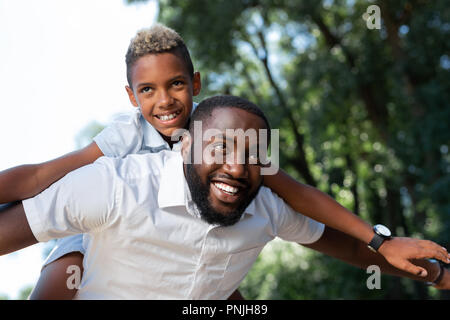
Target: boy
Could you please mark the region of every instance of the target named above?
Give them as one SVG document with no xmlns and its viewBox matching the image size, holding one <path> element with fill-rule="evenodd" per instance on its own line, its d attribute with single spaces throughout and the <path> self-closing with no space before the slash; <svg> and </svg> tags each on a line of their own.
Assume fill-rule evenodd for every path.
<svg viewBox="0 0 450 320">
<path fill-rule="evenodd" d="M 188 50 L 180 36 L 173 30 L 157 25 L 149 29 L 139 32 L 130 44 L 126 57 L 128 86 L 125 87 L 130 101 L 137 109 L 131 116 L 120 119 L 97 135 L 92 143 L 83 149 L 42 164 L 16 167 L 0 173 L 0 203 L 28 198 L 35 195 L 72 170 L 93 162 L 103 155 L 111 157 L 123 157 L 131 153 L 155 152 L 176 147 L 170 138 L 176 129 L 185 128 L 192 110 L 192 97 L 199 94 L 201 87 L 200 74 L 194 71 Z M 367 243 L 377 237 L 371 227 L 326 195 L 313 188 L 300 184 L 280 171 L 276 176 L 265 176 L 264 183 L 283 198 L 293 209 Z M 47 259 L 40 278 L 31 298 L 50 299 L 72 298 L 77 293 L 66 286 L 68 266 L 76 265 L 82 268 L 84 248 L 90 237 L 74 236 L 62 240 Z M 444 248 L 439 253 L 429 248 L 413 248 L 415 255 L 401 253 L 402 244 L 395 240 L 379 243 L 379 252 L 393 265 L 405 271 L 416 274 L 425 273 L 424 269 L 411 264 L 407 259 L 414 258 L 434 257 L 448 263 L 448 254 Z"/>
</svg>

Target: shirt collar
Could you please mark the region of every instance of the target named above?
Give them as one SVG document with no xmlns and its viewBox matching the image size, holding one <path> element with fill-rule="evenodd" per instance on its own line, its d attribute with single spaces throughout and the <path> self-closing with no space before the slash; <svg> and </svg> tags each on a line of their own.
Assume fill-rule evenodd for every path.
<svg viewBox="0 0 450 320">
<path fill-rule="evenodd" d="M 168 158 L 165 162 L 161 175 L 160 185 L 158 193 L 158 204 L 160 208 L 182 206 L 186 207 L 188 212 L 200 218 L 200 216 L 193 201 L 184 173 L 182 156 L 180 151 L 173 151 L 168 153 Z M 241 218 L 242 219 L 246 214 L 255 215 L 255 199 L 248 206 Z"/>
<path fill-rule="evenodd" d="M 158 149 L 158 151 L 166 149 L 166 150 L 170 150 L 169 144 L 165 141 L 156 129 L 140 114 L 140 121 L 143 133 L 143 145 L 151 150 Z"/>
<path fill-rule="evenodd" d="M 185 179 L 183 167 L 183 160 L 180 151 L 167 152 L 167 159 L 164 163 L 164 166 L 161 175 L 160 185 L 158 193 L 158 204 L 160 208 L 179 206 L 186 206 Z"/>
</svg>

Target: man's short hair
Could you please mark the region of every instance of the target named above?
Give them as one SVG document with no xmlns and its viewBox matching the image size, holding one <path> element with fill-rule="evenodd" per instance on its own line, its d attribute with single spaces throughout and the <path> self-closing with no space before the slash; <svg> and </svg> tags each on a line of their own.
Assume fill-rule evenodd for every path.
<svg viewBox="0 0 450 320">
<path fill-rule="evenodd" d="M 268 141 L 270 141 L 270 124 L 262 110 L 255 104 L 243 98 L 235 96 L 229 95 L 221 95 L 208 98 L 199 103 L 197 107 L 191 116 L 190 121 L 188 127 L 190 133 L 193 134 L 194 126 L 194 121 L 208 121 L 212 114 L 213 110 L 220 108 L 236 108 L 241 109 L 258 116 L 264 120 L 266 126 L 267 132 Z"/>
<path fill-rule="evenodd" d="M 184 61 L 188 74 L 193 78 L 194 69 L 189 52 L 181 36 L 174 30 L 160 24 L 154 24 L 152 27 L 140 30 L 131 41 L 126 54 L 127 80 L 130 87 L 132 86 L 131 72 L 132 67 L 139 58 L 149 54 L 156 54 L 169 52 L 177 55 Z"/>
</svg>

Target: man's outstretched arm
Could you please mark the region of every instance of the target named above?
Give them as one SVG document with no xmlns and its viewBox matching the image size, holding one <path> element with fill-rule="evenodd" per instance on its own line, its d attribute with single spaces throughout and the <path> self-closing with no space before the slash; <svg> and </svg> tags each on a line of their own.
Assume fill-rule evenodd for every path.
<svg viewBox="0 0 450 320">
<path fill-rule="evenodd" d="M 281 170 L 277 174 L 264 176 L 264 183 L 274 192 L 278 194 L 291 208 L 305 216 L 307 216 L 332 228 L 343 232 L 367 244 L 371 241 L 375 233 L 369 224 L 345 208 L 328 195 L 313 187 L 300 183 Z M 385 241 L 378 251 L 390 264 L 399 269 L 416 275 L 420 270 L 425 271 L 424 269 L 412 264 L 408 262 L 408 259 L 415 259 L 432 258 L 437 259 L 445 263 L 450 263 L 450 257 L 446 249 L 439 246 L 428 245 L 424 247 L 417 247 L 415 242 L 395 241 Z"/>
<path fill-rule="evenodd" d="M 34 236 L 27 220 L 22 202 L 17 202 L 4 205 L 0 205 L 0 255 L 4 255 L 21 249 L 34 244 L 38 242 Z"/>
<path fill-rule="evenodd" d="M 411 263 L 426 270 L 426 275 L 415 275 L 399 270 L 386 261 L 382 255 L 378 253 L 374 253 L 368 249 L 366 244 L 341 232 L 325 226 L 324 233 L 320 239 L 314 243 L 305 246 L 341 260 L 350 264 L 364 269 L 371 265 L 377 265 L 383 273 L 409 278 L 420 281 L 433 281 L 438 277 L 440 270 L 440 266 L 436 263 L 431 262 L 427 260 L 411 260 Z M 430 250 L 429 246 L 439 246 L 433 242 L 426 240 L 421 240 L 409 238 L 396 238 L 388 241 L 396 241 L 400 243 L 405 241 L 409 241 L 416 244 L 414 245 L 427 247 L 424 251 Z M 444 268 L 444 275 L 437 288 L 442 289 L 450 289 L 450 272 Z"/>
</svg>

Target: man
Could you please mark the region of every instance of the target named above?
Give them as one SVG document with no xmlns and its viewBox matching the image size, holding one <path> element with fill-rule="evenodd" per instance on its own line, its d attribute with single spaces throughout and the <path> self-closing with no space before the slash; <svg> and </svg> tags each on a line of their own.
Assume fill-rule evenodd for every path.
<svg viewBox="0 0 450 320">
<path fill-rule="evenodd" d="M 405 275 L 389 265 L 381 256 L 368 250 L 366 245 L 295 212 L 267 188 L 262 187 L 261 164 L 253 150 L 266 143 L 253 139 L 245 139 L 244 148 L 238 148 L 236 131 L 271 129 L 264 115 L 254 104 L 243 99 L 230 96 L 220 96 L 204 100 L 192 116 L 189 134 L 184 136 L 181 153 L 167 150 L 157 154 L 133 155 L 123 159 L 101 158 L 93 164 L 69 174 L 41 194 L 0 214 L 0 254 L 8 253 L 38 242 L 78 233 L 91 234 L 84 261 L 83 279 L 76 297 L 80 299 L 227 299 L 239 285 L 266 243 L 276 237 L 300 243 L 362 267 L 376 263 L 386 273 Z M 418 280 L 439 281 L 438 288 L 450 288 L 450 277 L 448 271 L 429 261 L 419 261 L 428 274 L 425 278 L 410 276 Z M 399 247 L 432 247 L 444 260 L 445 250 L 432 242 L 405 238 L 395 238 L 387 241 L 399 242 Z M 207 139 L 193 132 L 196 121 L 202 121 L 203 130 L 214 129 Z M 204 159 L 199 163 L 194 161 L 199 151 Z"/>
</svg>

